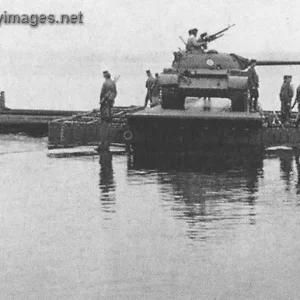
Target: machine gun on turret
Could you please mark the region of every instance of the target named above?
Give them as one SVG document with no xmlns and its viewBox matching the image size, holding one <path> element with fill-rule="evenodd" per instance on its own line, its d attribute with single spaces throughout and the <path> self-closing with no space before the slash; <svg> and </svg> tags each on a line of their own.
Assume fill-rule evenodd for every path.
<svg viewBox="0 0 300 300">
<path fill-rule="evenodd" d="M 232 27 L 236 25 L 234 24 L 233 24 L 221 30 L 214 34 L 210 35 L 207 34 L 207 32 L 201 34 L 199 40 L 198 38 L 197 42 L 204 43 L 205 43 L 205 49 L 208 43 L 213 41 L 223 36 L 225 32 L 231 28 Z"/>
</svg>

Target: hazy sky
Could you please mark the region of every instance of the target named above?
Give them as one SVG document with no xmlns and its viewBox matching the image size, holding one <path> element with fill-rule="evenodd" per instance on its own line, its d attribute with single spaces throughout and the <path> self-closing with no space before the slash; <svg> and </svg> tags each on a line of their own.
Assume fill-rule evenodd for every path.
<svg viewBox="0 0 300 300">
<path fill-rule="evenodd" d="M 179 39 L 179 35 L 186 37 L 188 29 L 192 27 L 198 27 L 200 32 L 205 31 L 212 33 L 231 23 L 236 23 L 235 27 L 224 37 L 219 42 L 213 43 L 210 47 L 226 51 L 240 53 L 251 52 L 255 53 L 284 51 L 291 52 L 300 52 L 300 2 L 295 0 L 286 1 L 254 0 L 205 0 L 129 0 L 72 0 L 68 1 L 54 0 L 41 0 L 21 1 L 1 0 L 1 8 L 0 15 L 4 11 L 17 14 L 54 14 L 58 15 L 62 13 L 72 14 L 81 11 L 83 15 L 84 25 L 55 25 L 43 24 L 34 29 L 28 25 L 5 25 L 0 26 L 1 38 L 1 44 L 0 49 L 12 49 L 39 52 L 47 50 L 93 53 L 111 52 L 113 56 L 125 55 L 135 53 L 153 52 L 158 50 L 171 51 L 184 46 Z"/>
<path fill-rule="evenodd" d="M 119 94 L 117 100 L 118 105 L 131 104 L 142 104 L 144 97 L 145 70 L 150 68 L 154 72 L 161 72 L 164 67 L 169 67 L 173 58 L 172 52 L 184 46 L 178 36 L 186 38 L 188 29 L 196 27 L 202 32 L 214 33 L 231 23 L 237 24 L 224 37 L 210 45 L 210 49 L 238 54 L 251 58 L 263 59 L 266 53 L 280 53 L 280 59 L 300 59 L 300 27 L 299 0 L 282 1 L 256 0 L 107 0 L 29 0 L 1 0 L 0 18 L 4 11 L 13 14 L 72 14 L 83 13 L 84 25 L 58 25 L 42 24 L 35 28 L 25 25 L 11 25 L 1 24 L 0 29 L 1 38 L 0 47 L 0 89 L 6 91 L 7 105 L 11 107 L 31 108 L 90 109 L 97 107 L 100 87 L 103 81 L 102 71 L 108 69 L 115 75 L 122 75 L 118 85 Z M 279 68 L 258 68 L 261 82 L 260 92 L 263 107 L 270 106 L 273 100 L 279 108 L 278 91 L 284 74 L 292 74 L 294 84 L 300 83 L 298 67 Z M 151 52 L 151 56 L 144 55 Z"/>
</svg>

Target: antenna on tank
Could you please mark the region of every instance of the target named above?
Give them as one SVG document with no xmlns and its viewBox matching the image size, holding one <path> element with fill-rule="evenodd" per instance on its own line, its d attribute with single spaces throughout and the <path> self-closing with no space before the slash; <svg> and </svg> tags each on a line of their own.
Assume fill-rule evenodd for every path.
<svg viewBox="0 0 300 300">
<path fill-rule="evenodd" d="M 179 36 L 179 37 L 181 40 L 185 45 L 186 47 L 187 45 L 187 44 L 183 38 L 181 37 L 183 36 Z"/>
</svg>

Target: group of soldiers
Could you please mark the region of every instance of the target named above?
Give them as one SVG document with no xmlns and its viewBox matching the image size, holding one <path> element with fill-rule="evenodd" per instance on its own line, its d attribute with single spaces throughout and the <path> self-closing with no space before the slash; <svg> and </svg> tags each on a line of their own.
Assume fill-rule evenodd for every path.
<svg viewBox="0 0 300 300">
<path fill-rule="evenodd" d="M 281 103 L 281 122 L 284 124 L 289 122 L 291 115 L 291 111 L 295 106 L 297 103 L 298 107 L 298 114 L 296 122 L 296 127 L 298 127 L 300 123 L 300 84 L 298 87 L 296 91 L 296 96 L 293 105 L 292 104 L 292 99 L 294 95 L 294 89 L 291 83 L 293 77 L 289 75 L 285 75 L 283 78 L 283 83 L 281 87 L 280 93 L 279 95 Z"/>
<path fill-rule="evenodd" d="M 150 70 L 147 70 L 146 72 L 147 76 L 146 85 L 147 92 L 146 94 L 144 107 L 147 107 L 149 100 L 150 102 L 150 106 L 153 107 L 159 104 L 160 89 L 159 80 L 159 76 L 157 72 L 155 75 L 155 77 L 154 78 Z"/>
<path fill-rule="evenodd" d="M 101 119 L 103 122 L 110 123 L 112 118 L 111 112 L 111 108 L 113 107 L 115 99 L 117 95 L 117 89 L 116 85 L 117 77 L 112 81 L 111 76 L 108 71 L 104 71 L 103 76 L 105 80 L 102 86 L 100 97 L 100 109 Z M 160 103 L 160 93 L 159 76 L 157 72 L 154 78 L 150 70 L 145 71 L 147 75 L 146 86 L 147 92 L 146 94 L 144 107 L 148 107 L 147 106 L 150 101 L 150 106 L 153 107 Z"/>
<path fill-rule="evenodd" d="M 283 78 L 283 83 L 281 87 L 279 96 L 281 104 L 281 122 L 284 124 L 289 123 L 291 116 L 291 112 L 294 107 L 298 104 L 298 114 L 296 122 L 296 127 L 298 127 L 300 123 L 300 84 L 296 91 L 296 95 L 293 105 L 292 103 L 292 99 L 294 96 L 294 89 L 291 83 L 293 77 L 289 75 L 285 75 Z M 256 63 L 255 59 L 250 61 L 250 66 L 248 70 L 248 86 L 250 94 L 250 111 L 257 111 L 258 108 L 257 105 L 259 94 L 258 90 L 259 86 L 259 78 L 255 69 Z"/>
<path fill-rule="evenodd" d="M 291 112 L 297 103 L 298 107 L 298 114 L 296 122 L 296 127 L 298 127 L 300 123 L 300 84 L 296 91 L 296 95 L 293 105 L 292 103 L 292 99 L 294 96 L 294 89 L 291 83 L 292 79 L 292 75 L 285 75 L 283 78 L 283 83 L 281 87 L 279 96 L 281 104 L 281 121 L 283 124 L 288 123 L 291 117 Z M 257 111 L 257 103 L 259 95 L 258 89 L 259 85 L 259 79 L 255 69 L 256 64 L 256 60 L 250 60 L 250 67 L 248 70 L 248 86 L 250 94 L 250 111 Z"/>
<path fill-rule="evenodd" d="M 285 75 L 283 79 L 284 81 L 281 87 L 280 93 L 281 109 L 281 122 L 284 124 L 288 122 L 291 116 L 291 111 L 297 103 L 298 107 L 298 115 L 296 125 L 298 127 L 300 123 L 300 85 L 298 86 L 294 103 L 292 104 L 292 99 L 294 96 L 294 90 L 291 82 L 293 77 L 289 75 Z M 105 81 L 102 86 L 100 97 L 100 110 L 102 122 L 110 123 L 112 117 L 111 114 L 111 108 L 113 107 L 115 99 L 117 95 L 116 80 L 112 80 L 109 72 L 104 70 L 103 75 Z M 160 93 L 159 76 L 157 72 L 154 78 L 150 70 L 145 71 L 147 75 L 146 86 L 147 92 L 146 94 L 144 107 L 147 107 L 149 101 L 152 108 L 160 103 Z M 250 96 L 250 111 L 257 111 L 259 92 L 258 90 L 259 86 L 259 78 L 255 70 L 256 64 L 256 60 L 251 60 L 249 69 L 248 70 L 248 85 Z"/>
</svg>

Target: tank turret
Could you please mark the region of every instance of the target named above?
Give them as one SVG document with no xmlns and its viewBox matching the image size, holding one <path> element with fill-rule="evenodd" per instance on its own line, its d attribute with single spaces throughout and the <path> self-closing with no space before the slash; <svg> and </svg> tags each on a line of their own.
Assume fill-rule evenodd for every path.
<svg viewBox="0 0 300 300">
<path fill-rule="evenodd" d="M 231 100 L 232 111 L 248 111 L 248 74 L 247 69 L 250 64 L 250 60 L 236 54 L 220 53 L 214 50 L 206 51 L 204 46 L 199 48 L 182 51 L 174 52 L 174 59 L 171 67 L 164 69 L 160 77 L 160 82 L 162 93 L 162 107 L 166 109 L 184 109 L 185 97 L 208 97 L 227 98 Z M 299 65 L 300 61 L 278 61 L 260 60 L 255 63 L 259 66 Z M 223 32 L 231 27 L 230 25 L 228 28 L 213 35 L 202 35 L 202 38 L 207 38 L 206 43 L 223 35 Z"/>
</svg>

